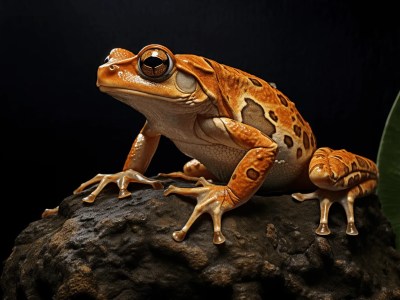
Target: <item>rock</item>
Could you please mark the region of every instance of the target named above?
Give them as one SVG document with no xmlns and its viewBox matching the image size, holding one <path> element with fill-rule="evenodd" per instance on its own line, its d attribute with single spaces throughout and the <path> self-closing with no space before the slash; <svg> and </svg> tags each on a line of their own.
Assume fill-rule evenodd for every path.
<svg viewBox="0 0 400 300">
<path fill-rule="evenodd" d="M 194 200 L 178 196 L 163 197 L 162 190 L 154 190 L 134 184 L 132 197 L 121 200 L 117 200 L 118 190 L 113 186 L 106 188 L 92 205 L 83 204 L 81 200 L 89 191 L 67 198 L 61 203 L 58 215 L 33 222 L 16 238 L 12 253 L 5 263 L 1 283 L 5 299 L 205 299 L 213 296 L 220 299 L 264 299 L 274 294 L 286 299 L 400 299 L 400 254 L 394 248 L 394 234 L 387 220 L 382 214 L 378 197 L 370 196 L 356 201 L 355 210 L 356 224 L 360 234 L 354 237 L 345 235 L 346 225 L 345 215 L 342 206 L 334 205 L 331 210 L 330 219 L 331 236 L 322 237 L 314 234 L 319 221 L 319 201 L 296 202 L 289 195 L 271 196 L 254 196 L 248 203 L 224 215 L 222 224 L 226 242 L 222 245 L 214 245 L 211 218 L 207 215 L 200 216 L 182 243 L 176 243 L 171 236 L 172 232 L 181 228 L 193 210 Z M 177 186 L 193 186 L 189 183 L 174 182 Z"/>
</svg>

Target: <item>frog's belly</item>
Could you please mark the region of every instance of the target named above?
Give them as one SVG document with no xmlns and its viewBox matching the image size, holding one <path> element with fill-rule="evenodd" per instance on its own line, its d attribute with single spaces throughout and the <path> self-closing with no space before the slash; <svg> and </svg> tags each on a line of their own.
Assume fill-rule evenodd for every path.
<svg viewBox="0 0 400 300">
<path fill-rule="evenodd" d="M 179 150 L 190 157 L 197 159 L 203 164 L 219 179 L 224 182 L 228 182 L 234 170 L 247 151 L 232 148 L 222 145 L 200 145 L 190 144 L 174 141 Z M 262 186 L 263 189 L 276 190 L 280 190 L 289 186 L 292 181 L 298 177 L 301 173 L 303 166 L 286 160 L 278 155 L 272 167 L 267 174 L 266 178 Z"/>
</svg>

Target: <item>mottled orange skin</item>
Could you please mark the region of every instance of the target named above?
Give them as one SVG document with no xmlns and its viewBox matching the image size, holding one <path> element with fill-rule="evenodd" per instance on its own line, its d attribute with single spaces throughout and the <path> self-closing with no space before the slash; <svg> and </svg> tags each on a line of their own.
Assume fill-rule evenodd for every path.
<svg viewBox="0 0 400 300">
<path fill-rule="evenodd" d="M 83 201 L 92 202 L 108 182 L 116 182 L 120 188 L 120 198 L 131 195 L 126 186 L 131 182 L 139 182 L 151 185 L 155 188 L 162 188 L 161 182 L 143 176 L 155 152 L 161 135 L 169 137 L 181 151 L 194 159 L 185 166 L 184 173 L 176 172 L 167 176 L 198 180 L 198 187 L 193 188 L 167 187 L 165 195 L 173 193 L 197 198 L 197 204 L 190 218 L 182 229 L 173 233 L 175 241 L 182 241 L 194 221 L 205 212 L 211 215 L 214 225 L 214 243 L 218 244 L 226 241 L 221 231 L 221 218 L 223 213 L 244 204 L 261 188 L 283 190 L 301 186 L 318 188 L 315 192 L 308 194 L 293 193 L 294 198 L 300 201 L 317 198 L 321 200 L 321 220 L 317 234 L 329 234 L 327 218 L 330 205 L 334 202 L 340 202 L 345 208 L 348 218 L 347 234 L 358 234 L 354 224 L 353 205 L 354 199 L 372 193 L 376 186 L 378 174 L 376 166 L 372 161 L 344 150 L 333 151 L 329 148 L 316 149 L 316 141 L 310 126 L 302 117 L 292 102 L 272 84 L 245 72 L 196 55 L 175 55 L 166 47 L 159 45 L 148 45 L 137 54 L 120 48 L 112 50 L 106 63 L 99 67 L 97 84 L 100 89 L 144 114 L 147 121 L 131 147 L 122 172 L 109 175 L 99 175 L 81 185 L 75 192 L 80 192 L 93 183 L 99 182 L 98 187 Z M 202 177 L 219 180 L 227 185 L 214 185 Z M 309 179 L 305 181 L 303 175 L 308 169 Z"/>
</svg>

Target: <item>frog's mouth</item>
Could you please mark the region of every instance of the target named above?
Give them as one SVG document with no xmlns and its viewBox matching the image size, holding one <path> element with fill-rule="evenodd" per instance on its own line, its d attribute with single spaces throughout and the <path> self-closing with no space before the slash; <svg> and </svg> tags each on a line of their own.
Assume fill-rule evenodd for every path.
<svg viewBox="0 0 400 300">
<path fill-rule="evenodd" d="M 149 114 L 153 114 L 156 110 L 158 111 L 171 112 L 175 114 L 180 113 L 186 113 L 196 111 L 202 108 L 201 101 L 197 100 L 189 95 L 187 98 L 171 98 L 133 90 L 100 85 L 98 85 L 100 91 L 108 94 L 114 98 L 128 105 L 138 111 L 146 115 Z"/>
<path fill-rule="evenodd" d="M 98 85 L 99 89 L 103 92 L 108 94 L 115 98 L 120 99 L 120 98 L 128 100 L 133 98 L 137 98 L 137 97 L 150 99 L 167 101 L 171 102 L 175 102 L 188 101 L 188 99 L 182 98 L 171 98 L 158 95 L 149 93 L 142 92 L 134 90 L 113 87 L 101 85 Z"/>
</svg>

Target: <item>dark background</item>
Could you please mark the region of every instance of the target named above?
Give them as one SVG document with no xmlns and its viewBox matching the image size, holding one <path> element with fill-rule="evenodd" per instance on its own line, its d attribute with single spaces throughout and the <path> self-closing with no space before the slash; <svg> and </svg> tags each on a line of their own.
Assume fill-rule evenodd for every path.
<svg viewBox="0 0 400 300">
<path fill-rule="evenodd" d="M 0 206 L 1 261 L 10 254 L 14 240 L 18 233 L 31 222 L 38 219 L 44 208 L 56 206 L 82 182 L 99 173 L 114 173 L 121 169 L 132 142 L 145 121 L 143 117 L 125 105 L 98 91 L 95 85 L 97 68 L 113 47 L 126 48 L 136 53 L 144 46 L 151 43 L 160 43 L 169 47 L 173 52 L 198 54 L 241 69 L 273 82 L 294 101 L 306 120 L 312 125 L 319 145 L 351 150 L 375 160 L 386 118 L 399 89 L 399 40 L 400 34 L 397 9 L 385 0 L 370 4 L 365 1 L 306 0 L 246 1 L 233 0 L 215 1 L 104 1 L 94 0 L 57 2 L 0 0 L 0 50 L 1 150 L 2 193 Z M 170 142 L 164 139 L 150 167 L 149 175 L 176 170 L 187 160 Z"/>
</svg>

